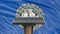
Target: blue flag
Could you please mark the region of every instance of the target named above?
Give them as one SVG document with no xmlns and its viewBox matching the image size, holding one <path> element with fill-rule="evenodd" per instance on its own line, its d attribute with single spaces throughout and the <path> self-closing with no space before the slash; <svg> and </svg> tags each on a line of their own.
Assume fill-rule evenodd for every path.
<svg viewBox="0 0 60 34">
<path fill-rule="evenodd" d="M 17 25 L 13 25 L 13 22 L 12 22 L 16 15 L 16 10 L 20 7 L 18 6 L 22 6 L 20 5 L 25 3 L 28 4 L 26 3 L 35 4 L 38 6 L 40 7 L 38 8 L 41 8 L 44 14 L 44 16 L 45 24 L 43 25 L 39 28 L 34 30 L 33 33 L 34 34 L 60 34 L 60 0 L 0 0 L 0 34 L 24 34 L 24 31 L 22 27 L 21 29 L 21 27 Z"/>
</svg>

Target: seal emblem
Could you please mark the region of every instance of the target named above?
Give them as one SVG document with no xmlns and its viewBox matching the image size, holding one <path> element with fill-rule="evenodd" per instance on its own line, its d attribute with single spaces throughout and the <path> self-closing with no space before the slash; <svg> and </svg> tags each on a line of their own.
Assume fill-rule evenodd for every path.
<svg viewBox="0 0 60 34">
<path fill-rule="evenodd" d="M 17 10 L 17 14 L 16 12 L 17 17 L 40 17 L 44 18 L 43 12 L 42 11 L 37 5 L 33 4 L 22 4 Z M 40 24 L 35 26 L 34 25 L 34 30 L 40 27 L 41 25 Z"/>
</svg>

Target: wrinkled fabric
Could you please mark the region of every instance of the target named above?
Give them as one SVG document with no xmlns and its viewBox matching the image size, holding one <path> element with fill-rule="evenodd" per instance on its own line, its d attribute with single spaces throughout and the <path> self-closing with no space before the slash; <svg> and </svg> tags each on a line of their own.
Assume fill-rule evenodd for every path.
<svg viewBox="0 0 60 34">
<path fill-rule="evenodd" d="M 24 34 L 24 31 L 22 27 L 21 29 L 21 27 L 17 25 L 13 25 L 13 22 L 12 22 L 14 19 L 16 15 L 16 11 L 19 6 L 21 6 L 21 4 L 27 3 L 25 4 L 29 3 L 32 4 L 32 3 L 37 5 L 37 7 L 38 5 L 40 9 L 41 8 L 44 14 L 44 16 L 45 24 L 43 25 L 39 28 L 33 31 L 33 34 L 60 34 L 60 0 L 0 0 L 0 34 Z"/>
</svg>

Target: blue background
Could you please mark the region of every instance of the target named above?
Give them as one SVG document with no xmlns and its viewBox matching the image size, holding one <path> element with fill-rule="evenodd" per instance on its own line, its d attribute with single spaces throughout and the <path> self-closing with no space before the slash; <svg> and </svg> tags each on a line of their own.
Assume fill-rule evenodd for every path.
<svg viewBox="0 0 60 34">
<path fill-rule="evenodd" d="M 60 34 L 60 0 L 0 0 L 0 34 L 24 34 L 23 28 L 22 28 L 17 25 L 13 25 L 12 22 L 16 15 L 16 11 L 19 6 L 24 3 L 32 3 L 38 5 L 42 10 L 44 14 L 44 16 L 45 24 L 41 27 L 33 31 L 35 32 L 32 33 L 37 34 Z"/>
</svg>

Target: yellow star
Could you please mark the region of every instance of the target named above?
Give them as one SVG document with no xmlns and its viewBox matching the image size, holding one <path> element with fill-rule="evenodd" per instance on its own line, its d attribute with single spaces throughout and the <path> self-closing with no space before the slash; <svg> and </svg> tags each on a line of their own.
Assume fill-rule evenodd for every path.
<svg viewBox="0 0 60 34">
<path fill-rule="evenodd" d="M 34 7 L 36 5 L 32 4 L 31 6 Z"/>
</svg>

